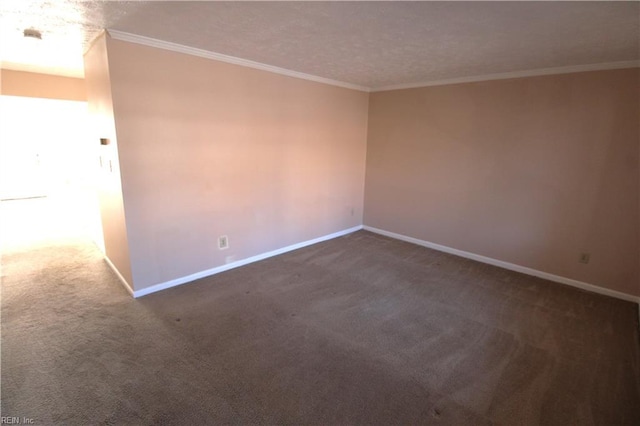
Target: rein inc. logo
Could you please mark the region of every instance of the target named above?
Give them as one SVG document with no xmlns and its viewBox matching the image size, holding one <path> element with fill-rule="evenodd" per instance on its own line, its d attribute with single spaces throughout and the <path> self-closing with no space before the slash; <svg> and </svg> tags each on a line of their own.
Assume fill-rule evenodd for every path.
<svg viewBox="0 0 640 426">
<path fill-rule="evenodd" d="M 24 424 L 30 425 L 28 424 L 34 424 L 34 419 L 26 417 L 13 416 L 4 416 L 0 417 L 0 424 L 11 424 L 15 425 Z"/>
</svg>

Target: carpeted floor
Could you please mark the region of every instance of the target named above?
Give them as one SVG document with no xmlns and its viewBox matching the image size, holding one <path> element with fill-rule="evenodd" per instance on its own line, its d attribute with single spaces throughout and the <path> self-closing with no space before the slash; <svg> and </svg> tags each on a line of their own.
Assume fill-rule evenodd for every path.
<svg viewBox="0 0 640 426">
<path fill-rule="evenodd" d="M 136 300 L 128 295 L 94 247 L 81 241 L 6 252 L 2 260 L 2 416 L 28 417 L 36 424 L 134 424 L 139 425 L 268 424 L 601 425 L 640 425 L 640 371 L 637 305 L 586 292 L 361 231 Z"/>
</svg>

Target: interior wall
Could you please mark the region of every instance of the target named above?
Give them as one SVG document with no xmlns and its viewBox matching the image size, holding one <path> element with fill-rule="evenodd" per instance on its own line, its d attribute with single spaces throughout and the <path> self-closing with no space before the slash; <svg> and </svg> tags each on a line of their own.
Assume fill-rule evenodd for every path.
<svg viewBox="0 0 640 426">
<path fill-rule="evenodd" d="M 120 166 L 118 151 L 118 140 L 115 126 L 107 50 L 106 38 L 104 34 L 95 41 L 84 57 L 85 76 L 89 111 L 91 122 L 90 131 L 92 142 L 99 146 L 99 170 L 97 180 L 97 185 L 104 239 L 105 254 L 132 290 L 133 282 L 124 207 Z M 105 139 L 109 142 L 106 146 L 101 144 L 100 139 Z"/>
<path fill-rule="evenodd" d="M 86 88 L 84 79 L 28 72 L 4 69 L 0 69 L 0 94 L 8 96 L 16 96 L 66 100 L 87 101 Z"/>
<path fill-rule="evenodd" d="M 109 65 L 119 149 L 134 286 L 137 290 L 351 228 L 362 224 L 368 101 L 368 94 L 174 52 L 108 39 Z M 229 249 L 218 249 L 218 237 L 228 236 Z"/>
<path fill-rule="evenodd" d="M 634 295 L 640 297 L 639 236 L 639 69 L 626 69 L 492 81 L 373 93 L 370 97 L 364 224 L 370 226 Z M 579 263 L 580 253 L 591 253 L 589 264 Z"/>
</svg>

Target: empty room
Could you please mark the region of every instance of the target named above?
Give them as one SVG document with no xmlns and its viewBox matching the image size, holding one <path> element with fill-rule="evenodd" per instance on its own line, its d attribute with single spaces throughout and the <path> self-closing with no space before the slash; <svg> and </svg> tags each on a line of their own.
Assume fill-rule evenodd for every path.
<svg viewBox="0 0 640 426">
<path fill-rule="evenodd" d="M 21 1 L 0 1 L 0 72 L 1 424 L 217 425 L 222 424 L 361 425 L 640 425 L 640 2 L 283 2 Z"/>
</svg>

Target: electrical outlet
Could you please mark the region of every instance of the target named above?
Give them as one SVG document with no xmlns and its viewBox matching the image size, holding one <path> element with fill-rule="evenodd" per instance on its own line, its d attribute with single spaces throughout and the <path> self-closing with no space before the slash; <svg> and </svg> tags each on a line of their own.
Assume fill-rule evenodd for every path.
<svg viewBox="0 0 640 426">
<path fill-rule="evenodd" d="M 579 262 L 584 264 L 588 264 L 590 260 L 590 253 L 581 253 L 579 258 Z"/>
<path fill-rule="evenodd" d="M 220 250 L 226 249 L 229 247 L 229 243 L 228 238 L 227 236 L 220 236 L 218 240 L 218 246 Z"/>
</svg>

